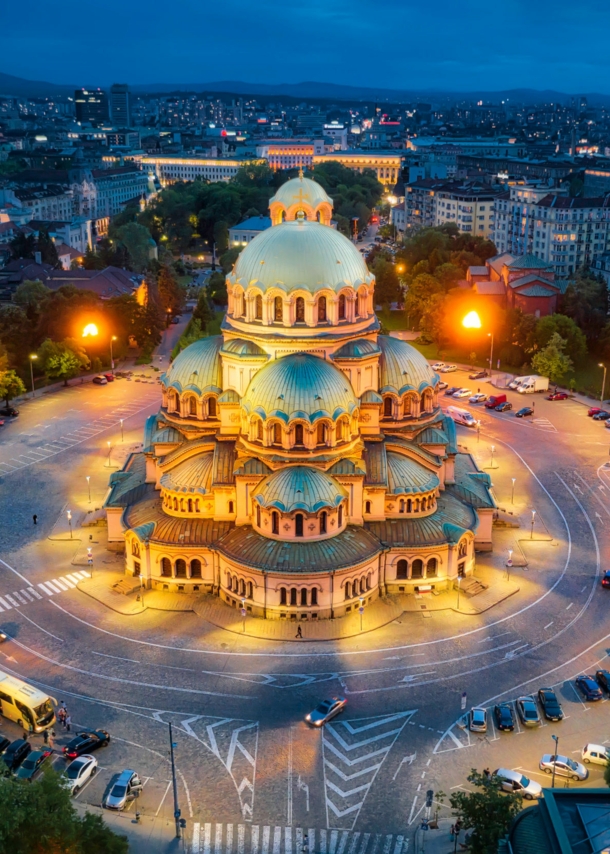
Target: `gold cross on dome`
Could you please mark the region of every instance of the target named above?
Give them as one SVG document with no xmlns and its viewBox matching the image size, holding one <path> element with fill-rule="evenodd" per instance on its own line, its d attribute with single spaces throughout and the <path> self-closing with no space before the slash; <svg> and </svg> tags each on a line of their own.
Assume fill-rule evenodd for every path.
<svg viewBox="0 0 610 854">
<path fill-rule="evenodd" d="M 304 176 L 303 169 L 301 165 L 299 168 L 299 178 L 302 180 Z"/>
</svg>

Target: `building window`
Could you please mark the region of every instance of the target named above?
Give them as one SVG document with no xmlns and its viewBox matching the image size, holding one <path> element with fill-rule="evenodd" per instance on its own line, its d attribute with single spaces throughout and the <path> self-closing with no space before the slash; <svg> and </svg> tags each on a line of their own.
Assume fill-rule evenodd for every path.
<svg viewBox="0 0 610 854">
<path fill-rule="evenodd" d="M 323 296 L 318 299 L 318 322 L 327 322 L 327 302 L 326 297 Z"/>
<path fill-rule="evenodd" d="M 459 545 L 458 555 L 458 559 L 464 558 L 467 557 L 467 548 L 468 548 L 466 540 L 462 540 Z"/>
<path fill-rule="evenodd" d="M 388 417 L 391 418 L 392 416 L 393 402 L 391 397 L 386 396 L 384 399 L 384 417 Z"/>
<path fill-rule="evenodd" d="M 437 575 L 437 567 L 438 563 L 437 558 L 430 558 L 427 563 L 426 570 L 426 577 L 433 577 Z"/>
<path fill-rule="evenodd" d="M 307 590 L 308 589 L 304 588 L 300 590 L 300 605 L 303 607 L 307 607 L 308 602 L 307 601 Z"/>
<path fill-rule="evenodd" d="M 343 524 L 343 505 L 341 504 L 338 509 L 338 527 L 341 528 Z"/>
<path fill-rule="evenodd" d="M 280 605 L 285 606 L 287 603 L 287 592 L 286 588 L 282 587 L 281 589 L 280 587 Z"/>
<path fill-rule="evenodd" d="M 170 560 L 166 557 L 161 559 L 161 577 L 171 577 L 172 573 Z"/>
<path fill-rule="evenodd" d="M 303 425 L 298 423 L 295 427 L 295 431 L 294 435 L 295 439 L 295 445 L 303 445 Z"/>
<path fill-rule="evenodd" d="M 319 423 L 317 429 L 317 444 L 326 444 L 327 438 L 327 425 L 323 423 Z"/>
<path fill-rule="evenodd" d="M 193 416 L 197 416 L 197 401 L 195 397 L 190 397 L 189 400 L 189 414 Z"/>
<path fill-rule="evenodd" d="M 186 561 L 182 559 L 177 559 L 175 565 L 175 574 L 177 578 L 187 578 L 187 572 Z"/>
<path fill-rule="evenodd" d="M 351 582 L 347 581 L 345 585 L 345 599 L 348 600 L 351 598 Z"/>
<path fill-rule="evenodd" d="M 208 417 L 216 417 L 217 413 L 216 403 L 216 399 L 213 397 L 208 397 Z"/>
<path fill-rule="evenodd" d="M 263 424 L 261 419 L 257 420 L 257 428 L 256 426 L 257 434 L 257 439 L 261 441 L 262 441 L 263 437 Z"/>
<path fill-rule="evenodd" d="M 346 298 L 344 294 L 339 295 L 338 308 L 338 320 L 344 320 L 346 316 Z"/>
<path fill-rule="evenodd" d="M 298 603 L 297 602 L 297 589 L 295 588 L 291 588 L 290 591 L 290 605 L 295 607 Z"/>
<path fill-rule="evenodd" d="M 200 559 L 193 559 L 190 563 L 190 572 L 191 578 L 202 578 L 202 565 Z"/>
<path fill-rule="evenodd" d="M 301 323 L 305 322 L 305 303 L 303 297 L 297 297 L 296 302 L 296 322 Z"/>
<path fill-rule="evenodd" d="M 279 513 L 276 511 L 272 511 L 272 534 L 279 534 Z"/>
<path fill-rule="evenodd" d="M 140 546 L 138 541 L 133 539 L 132 544 L 132 555 L 136 557 L 140 557 Z"/>
<path fill-rule="evenodd" d="M 411 578 L 423 578 L 423 562 L 420 558 L 413 561 L 411 569 Z"/>
<path fill-rule="evenodd" d="M 234 503 L 233 501 L 229 501 L 228 504 L 228 511 L 231 515 L 234 511 Z"/>
<path fill-rule="evenodd" d="M 247 594 L 247 598 L 252 599 L 253 599 L 253 584 L 250 580 L 247 583 L 247 591 L 246 589 Z"/>
<path fill-rule="evenodd" d="M 139 561 L 134 561 L 133 566 L 133 572 L 134 576 L 139 577 L 141 574 L 141 565 Z"/>
<path fill-rule="evenodd" d="M 188 508 L 188 512 L 191 513 L 193 512 L 193 502 L 191 498 L 190 499 L 189 497 L 187 506 Z"/>
<path fill-rule="evenodd" d="M 400 513 L 404 513 L 405 511 L 405 503 L 404 499 L 400 499 L 399 506 L 399 511 Z"/>
<path fill-rule="evenodd" d="M 274 297 L 274 322 L 283 322 L 283 302 L 281 297 Z"/>
<path fill-rule="evenodd" d="M 318 604 L 318 595 L 317 597 L 318 592 L 317 588 L 313 588 L 311 591 L 311 605 L 313 606 L 317 606 Z"/>
<path fill-rule="evenodd" d="M 365 512 L 366 514 L 370 514 L 371 512 L 371 503 L 370 501 L 366 501 L 365 504 Z"/>
<path fill-rule="evenodd" d="M 256 504 L 256 523 L 257 527 L 261 528 L 261 514 L 260 505 Z"/>
<path fill-rule="evenodd" d="M 322 511 L 320 515 L 320 534 L 327 534 L 327 511 Z"/>
<path fill-rule="evenodd" d="M 302 514 L 298 513 L 295 517 L 295 536 L 299 537 L 303 537 L 303 518 L 304 518 Z"/>
<path fill-rule="evenodd" d="M 261 295 L 257 295 L 255 299 L 255 320 L 262 320 L 263 312 L 263 304 Z"/>
</svg>

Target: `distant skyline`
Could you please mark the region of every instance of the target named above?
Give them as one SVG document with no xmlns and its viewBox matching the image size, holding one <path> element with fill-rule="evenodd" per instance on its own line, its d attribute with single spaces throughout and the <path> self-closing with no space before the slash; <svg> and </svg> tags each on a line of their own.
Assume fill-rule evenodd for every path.
<svg viewBox="0 0 610 854">
<path fill-rule="evenodd" d="M 26 13 L 18 4 L 5 3 L 0 10 L 0 27 L 4 33 L 0 72 L 62 84 L 89 85 L 167 83 L 183 84 L 232 79 L 269 84 L 314 81 L 397 89 L 442 89 L 446 91 L 496 90 L 522 87 L 559 90 L 574 94 L 587 91 L 610 92 L 610 57 L 606 45 L 610 22 L 610 6 L 587 0 L 576 4 L 562 0 L 502 0 L 494 5 L 485 0 L 467 0 L 459 4 L 443 0 L 428 5 L 410 0 L 385 0 L 379 6 L 363 0 L 282 0 L 234 0 L 229 4 L 200 3 L 196 0 L 175 0 L 170 4 L 156 0 L 107 0 L 102 5 L 65 0 L 59 8 L 45 0 L 29 0 Z"/>
</svg>

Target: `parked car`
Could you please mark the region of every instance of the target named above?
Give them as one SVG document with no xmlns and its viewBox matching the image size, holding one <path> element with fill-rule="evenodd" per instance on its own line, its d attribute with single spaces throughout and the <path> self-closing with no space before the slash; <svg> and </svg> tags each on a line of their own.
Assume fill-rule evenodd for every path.
<svg viewBox="0 0 610 854">
<path fill-rule="evenodd" d="M 105 376 L 101 375 L 98 375 L 93 378 L 92 382 L 93 384 L 104 385 L 108 383 L 108 381 Z"/>
<path fill-rule="evenodd" d="M 604 410 L 600 407 L 595 406 L 597 407 L 590 407 L 588 410 L 587 414 L 590 418 L 598 413 L 603 411 Z"/>
<path fill-rule="evenodd" d="M 441 370 L 441 372 L 445 373 L 449 372 L 453 372 L 457 370 L 457 366 L 454 364 L 445 364 Z"/>
<path fill-rule="evenodd" d="M 547 400 L 554 401 L 561 400 L 565 400 L 569 398 L 568 394 L 564 392 L 555 392 L 550 394 L 546 398 Z"/>
<path fill-rule="evenodd" d="M 486 371 L 482 370 L 482 371 L 475 372 L 469 375 L 469 379 L 474 380 L 478 380 L 486 378 L 488 376 Z"/>
<path fill-rule="evenodd" d="M 610 672 L 607 670 L 601 669 L 595 672 L 595 677 L 597 682 L 606 692 L 610 693 Z M 0 750 L 2 749 L 0 746 Z"/>
<path fill-rule="evenodd" d="M 448 383 L 444 382 L 445 381 L 440 381 L 437 385 L 437 389 L 439 390 L 443 390 L 448 388 Z"/>
<path fill-rule="evenodd" d="M 48 759 L 52 755 L 53 751 L 49 748 L 41 750 L 31 751 L 21 765 L 16 774 L 16 778 L 32 781 L 39 772 L 42 766 Z"/>
<path fill-rule="evenodd" d="M 552 774 L 554 768 L 556 776 L 569 777 L 577 781 L 583 781 L 587 779 L 589 775 L 588 770 L 580 763 L 566 756 L 545 754 L 542 757 L 539 763 L 539 768 L 548 774 Z"/>
<path fill-rule="evenodd" d="M 440 371 L 445 367 L 445 363 L 443 362 L 436 362 L 431 366 L 434 371 Z"/>
<path fill-rule="evenodd" d="M 12 742 L 1 757 L 6 765 L 11 771 L 15 771 L 29 754 L 32 750 L 31 744 L 25 739 L 21 738 Z"/>
<path fill-rule="evenodd" d="M 507 703 L 503 703 L 495 705 L 494 712 L 495 723 L 498 730 L 503 731 L 514 731 L 514 717 L 512 707 Z"/>
<path fill-rule="evenodd" d="M 610 588 L 610 570 L 606 570 L 604 574 L 601 579 L 601 583 L 602 587 L 606 588 Z"/>
<path fill-rule="evenodd" d="M 112 372 L 108 372 L 103 375 L 106 378 L 107 382 L 112 382 L 116 379 L 115 378 L 114 374 Z"/>
<path fill-rule="evenodd" d="M 610 752 L 607 747 L 602 745 L 588 744 L 582 749 L 581 756 L 582 760 L 586 764 L 592 763 L 601 765 L 606 767 L 610 759 Z"/>
<path fill-rule="evenodd" d="M 510 402 L 506 401 L 494 407 L 495 411 L 501 412 L 508 411 L 512 410 L 512 405 Z"/>
<path fill-rule="evenodd" d="M 444 395 L 447 396 L 452 396 L 455 392 L 459 390 L 459 387 L 455 387 L 449 386 L 445 388 Z"/>
<path fill-rule="evenodd" d="M 5 420 L 1 419 L 0 420 L 0 427 L 4 426 L 5 424 Z"/>
<path fill-rule="evenodd" d="M 97 749 L 103 746 L 108 746 L 110 739 L 109 735 L 106 731 L 100 730 L 95 731 L 84 731 L 77 734 L 63 749 L 63 754 L 66 759 L 74 759 L 79 756 Z"/>
<path fill-rule="evenodd" d="M 453 394 L 454 399 L 455 398 L 461 398 L 470 397 L 472 394 L 472 390 L 467 388 L 461 388 Z"/>
<path fill-rule="evenodd" d="M 11 743 L 10 739 L 1 734 L 0 735 L 0 754 L 3 754 L 10 744 Z"/>
<path fill-rule="evenodd" d="M 521 418 L 530 416 L 534 414 L 534 410 L 530 407 L 523 407 L 515 413 L 517 418 Z"/>
<path fill-rule="evenodd" d="M 492 409 L 499 405 L 507 400 L 505 393 L 500 395 L 490 395 L 486 403 L 485 404 L 485 408 Z"/>
<path fill-rule="evenodd" d="M 340 697 L 335 697 L 328 700 L 323 701 L 311 712 L 306 715 L 305 720 L 312 725 L 317 727 L 322 726 L 338 714 L 343 711 L 347 703 L 347 699 Z"/>
<path fill-rule="evenodd" d="M 603 699 L 603 695 L 602 692 L 593 676 L 587 675 L 579 675 L 575 681 L 576 685 L 586 699 L 590 701 L 598 701 Z"/>
<path fill-rule="evenodd" d="M 560 704 L 554 691 L 550 688 L 541 688 L 538 692 L 538 700 L 542 709 L 546 719 L 552 721 L 559 721 L 563 719 L 564 715 Z"/>
<path fill-rule="evenodd" d="M 5 417 L 19 417 L 19 410 L 13 407 L 9 406 L 4 406 L 0 411 L 0 416 Z"/>
<path fill-rule="evenodd" d="M 487 399 L 487 395 L 483 393 L 478 392 L 470 398 L 469 403 L 474 404 L 485 402 Z"/>
<path fill-rule="evenodd" d="M 98 766 L 97 759 L 91 755 L 83 754 L 68 765 L 62 776 L 62 783 L 74 796 L 78 792 L 87 781 L 96 774 Z"/>
<path fill-rule="evenodd" d="M 470 710 L 469 717 L 469 731 L 485 733 L 487 730 L 487 714 L 485 709 L 480 707 L 475 707 Z"/>
<path fill-rule="evenodd" d="M 524 726 L 529 727 L 538 727 L 541 723 L 541 719 L 535 700 L 530 696 L 522 696 L 516 702 L 516 706 L 519 717 Z"/>
<path fill-rule="evenodd" d="M 527 778 L 519 772 L 508 769 L 501 768 L 494 771 L 492 776 L 499 778 L 502 791 L 521 794 L 525 799 L 530 800 L 540 798 L 542 794 L 542 788 L 540 784 Z"/>
<path fill-rule="evenodd" d="M 123 809 L 129 799 L 138 791 L 142 788 L 142 784 L 137 772 L 130 770 L 124 770 L 118 777 L 104 801 L 104 806 L 109 809 L 119 810 Z"/>
<path fill-rule="evenodd" d="M 593 420 L 598 421 L 606 421 L 610 416 L 610 412 L 605 410 L 601 410 L 592 416 Z"/>
</svg>

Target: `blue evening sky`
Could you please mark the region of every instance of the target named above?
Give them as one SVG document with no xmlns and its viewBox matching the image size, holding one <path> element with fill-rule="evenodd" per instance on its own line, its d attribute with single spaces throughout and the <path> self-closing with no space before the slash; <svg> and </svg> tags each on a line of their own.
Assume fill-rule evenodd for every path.
<svg viewBox="0 0 610 854">
<path fill-rule="evenodd" d="M 103 85 L 116 81 L 132 83 L 199 83 L 227 79 L 266 83 L 313 81 L 394 88 L 441 88 L 445 90 L 495 90 L 515 87 L 550 88 L 572 93 L 609 91 L 610 53 L 608 47 L 610 4 L 596 0 L 447 0 L 380 0 L 162 0 L 63 0 L 59 5 L 45 0 L 30 0 L 26 3 L 0 3 L 0 71 L 22 77 L 79 85 Z"/>
</svg>

